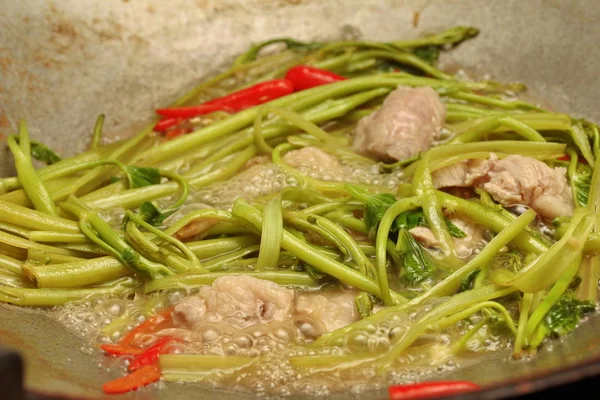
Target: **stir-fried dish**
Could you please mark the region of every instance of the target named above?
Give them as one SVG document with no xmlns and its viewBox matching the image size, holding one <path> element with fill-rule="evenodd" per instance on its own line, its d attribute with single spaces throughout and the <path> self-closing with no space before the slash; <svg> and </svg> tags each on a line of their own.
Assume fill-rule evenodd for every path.
<svg viewBox="0 0 600 400">
<path fill-rule="evenodd" d="M 18 176 L 0 179 L 0 301 L 19 306 L 47 307 L 67 328 L 91 342 L 95 351 L 102 351 L 123 376 L 103 386 L 106 393 L 123 393 L 157 381 L 200 381 L 210 386 L 279 394 L 326 394 L 338 391 L 359 392 L 434 379 L 439 374 L 480 360 L 486 353 L 509 354 L 516 359 L 531 356 L 548 342 L 568 334 L 597 308 L 600 238 L 597 209 L 600 204 L 600 129 L 592 122 L 549 110 L 521 99 L 524 84 L 475 80 L 437 69 L 438 55 L 479 33 L 475 28 L 458 27 L 423 38 L 391 42 L 342 41 L 307 43 L 285 38 L 259 43 L 235 59 L 228 70 L 201 82 L 169 106 L 156 110 L 159 118 L 134 137 L 109 143 L 102 140 L 104 114 L 96 121 L 89 150 L 64 160 L 43 144 L 30 140 L 25 122 L 7 139 Z M 396 392 L 472 390 L 476 384 L 401 386 Z M 35 169 L 32 159 L 47 163 Z"/>
</svg>

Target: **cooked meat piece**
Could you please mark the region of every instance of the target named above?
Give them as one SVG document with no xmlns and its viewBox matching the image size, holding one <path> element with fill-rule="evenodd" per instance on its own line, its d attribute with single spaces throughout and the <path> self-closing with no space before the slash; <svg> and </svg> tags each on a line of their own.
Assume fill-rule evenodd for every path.
<svg viewBox="0 0 600 400">
<path fill-rule="evenodd" d="M 493 198 L 504 206 L 524 205 L 532 208 L 544 218 L 553 219 L 559 216 L 571 215 L 574 207 L 572 199 L 571 190 L 566 177 L 566 169 L 561 167 L 552 168 L 543 162 L 532 158 L 518 155 L 512 155 L 500 160 L 493 153 L 489 159 L 482 162 L 471 162 L 458 164 L 459 166 L 454 168 L 446 167 L 437 171 L 433 174 L 434 184 L 437 188 L 453 186 L 457 187 L 476 186 L 481 187 L 490 194 Z"/>
<path fill-rule="evenodd" d="M 356 321 L 360 318 L 354 302 L 357 292 L 353 291 L 326 291 L 328 292 L 303 293 L 297 295 L 295 304 L 297 316 L 296 320 L 308 324 L 313 331 L 310 335 L 315 337 L 323 334 L 346 326 Z M 308 334 L 300 327 L 305 335 Z"/>
<path fill-rule="evenodd" d="M 464 187 L 469 186 L 467 183 L 467 175 L 469 167 L 466 161 L 462 161 L 436 170 L 431 173 L 435 188 L 452 187 Z"/>
<path fill-rule="evenodd" d="M 291 318 L 295 293 L 291 290 L 278 285 L 272 282 L 242 275 L 233 275 L 216 279 L 211 286 L 203 286 L 197 295 L 187 297 L 175 306 L 175 314 L 182 317 L 188 325 L 192 326 L 198 322 L 205 321 L 221 321 L 236 327 L 245 327 L 259 323 L 263 323 L 276 320 L 283 321 Z"/>
<path fill-rule="evenodd" d="M 391 162 L 408 158 L 416 155 L 430 148 L 434 139 L 438 136 L 445 117 L 445 106 L 441 102 L 437 93 L 429 87 L 414 88 L 400 86 L 388 95 L 380 109 L 369 115 L 364 117 L 359 121 L 353 147 L 356 152 L 387 162 Z"/>
<path fill-rule="evenodd" d="M 574 209 L 571 192 L 566 176 L 566 169 L 561 167 L 551 168 L 543 162 L 532 158 L 516 155 L 511 155 L 501 160 L 497 161 L 490 160 L 492 167 L 488 175 L 490 180 L 483 184 L 483 188 L 497 201 L 504 206 L 512 206 L 520 204 L 529 206 L 542 216 L 548 219 L 553 219 L 559 216 L 571 215 Z"/>
<path fill-rule="evenodd" d="M 487 160 L 475 159 L 471 160 L 467 160 L 441 168 L 432 172 L 432 177 L 435 188 L 450 187 L 469 187 L 476 186 L 489 171 L 491 167 Z"/>
<path fill-rule="evenodd" d="M 454 242 L 456 254 L 459 258 L 467 258 L 471 256 L 476 249 L 478 249 L 483 242 L 483 237 L 484 229 L 476 223 L 458 218 L 452 218 L 450 221 L 465 233 L 467 237 L 461 238 L 454 238 Z"/>
<path fill-rule="evenodd" d="M 174 310 L 174 316 L 182 319 L 186 324 L 191 325 L 203 319 L 205 315 L 206 311 L 206 303 L 203 297 L 196 296 L 188 296 L 175 305 Z"/>
<path fill-rule="evenodd" d="M 472 222 L 468 222 L 458 218 L 454 218 L 450 220 L 468 236 L 462 238 L 453 238 L 455 247 L 456 255 L 460 258 L 467 258 L 471 256 L 476 248 L 482 243 L 483 237 L 483 229 L 478 225 Z M 423 247 L 430 248 L 435 248 L 439 246 L 439 243 L 430 229 L 425 227 L 415 227 L 408 231 Z"/>
<path fill-rule="evenodd" d="M 310 146 L 291 151 L 284 155 L 284 161 L 291 166 L 298 169 L 304 174 L 317 178 L 328 180 L 335 180 L 345 175 L 345 168 L 336 157 L 314 146 Z"/>
<path fill-rule="evenodd" d="M 429 248 L 437 247 L 439 244 L 438 240 L 435 237 L 433 233 L 429 228 L 417 226 L 409 230 L 409 232 L 413 238 L 423 246 Z"/>
</svg>

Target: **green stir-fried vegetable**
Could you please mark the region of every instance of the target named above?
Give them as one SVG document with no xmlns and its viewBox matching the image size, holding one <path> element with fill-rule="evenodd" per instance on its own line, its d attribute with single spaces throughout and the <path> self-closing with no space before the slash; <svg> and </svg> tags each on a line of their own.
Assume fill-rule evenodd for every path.
<svg viewBox="0 0 600 400">
<path fill-rule="evenodd" d="M 321 356 L 311 353 L 291 358 L 292 365 L 326 368 L 352 368 L 365 362 L 386 368 L 420 347 L 414 344 L 431 333 L 460 332 L 450 350 L 453 355 L 468 351 L 466 343 L 488 326 L 487 335 L 497 331 L 513 347 L 515 356 L 534 352 L 547 340 L 570 333 L 596 307 L 598 278 L 600 180 L 597 125 L 508 97 L 524 85 L 460 80 L 435 67 L 440 52 L 478 34 L 476 29 L 459 27 L 433 36 L 389 43 L 358 42 L 304 43 L 286 38 L 259 43 L 235 59 L 230 69 L 198 84 L 168 108 L 157 110 L 163 118 L 129 139 L 109 144 L 102 144 L 103 115 L 97 120 L 89 149 L 79 155 L 62 159 L 46 146 L 30 140 L 25 121 L 8 140 L 18 176 L 0 179 L 0 301 L 23 306 L 55 306 L 93 296 L 143 296 L 179 288 L 193 290 L 225 276 L 244 275 L 307 291 L 353 288 L 357 291 L 353 304 L 361 320 L 320 336 L 305 346 L 310 349 L 349 345 L 354 334 L 430 304 L 382 349 Z M 383 101 L 396 87 L 433 88 L 445 108 L 442 134 L 432 148 L 387 164 L 369 154 L 356 154 L 353 144 L 358 120 L 382 108 Z M 505 160 L 521 155 L 565 175 L 572 212 L 550 219 L 523 198 L 510 204 L 497 199 L 489 177 L 501 173 L 490 169 L 489 176 L 452 189 L 437 184 L 438 174 L 446 168 L 495 159 Z M 227 201 L 224 188 L 245 184 L 254 163 L 267 163 L 286 177 L 284 183 L 263 193 L 242 192 Z M 323 163 L 321 176 L 289 163 L 298 150 L 317 147 L 340 167 L 370 172 L 370 179 L 355 179 L 355 174 L 337 175 Z M 171 379 L 204 379 L 212 366 L 185 366 L 202 358 L 170 355 L 160 362 Z M 107 326 L 105 332 L 116 331 L 132 317 L 125 314 Z M 227 366 L 234 369 L 254 364 L 244 357 Z M 284 45 L 284 50 L 262 54 L 273 45 Z M 48 163 L 36 170 L 31 158 Z M 141 314 L 153 315 L 151 306 Z"/>
</svg>

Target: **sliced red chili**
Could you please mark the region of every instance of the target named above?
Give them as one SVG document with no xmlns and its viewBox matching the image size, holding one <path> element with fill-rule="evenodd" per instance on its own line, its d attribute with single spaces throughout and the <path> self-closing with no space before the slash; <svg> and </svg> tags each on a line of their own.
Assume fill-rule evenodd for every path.
<svg viewBox="0 0 600 400">
<path fill-rule="evenodd" d="M 294 90 L 292 82 L 285 79 L 275 79 L 256 84 L 252 86 L 230 94 L 198 105 L 174 108 L 158 109 L 156 112 L 160 115 L 172 118 L 191 118 L 196 116 L 208 114 L 216 111 L 237 112 L 247 108 L 262 104 L 269 101 L 291 94 Z"/>
<path fill-rule="evenodd" d="M 170 128 L 174 127 L 180 123 L 182 119 L 176 118 L 167 118 L 161 120 L 157 123 L 153 129 L 154 131 L 159 132 L 163 132 Z"/>
<path fill-rule="evenodd" d="M 136 348 L 117 344 L 104 344 L 100 346 L 102 350 L 111 355 L 119 356 L 126 355 L 140 355 L 144 350 Z"/>
<path fill-rule="evenodd" d="M 176 340 L 175 337 L 167 336 L 160 339 L 153 345 L 142 353 L 137 356 L 129 365 L 129 371 L 134 371 L 144 366 L 156 363 L 160 355 L 165 347 Z"/>
<path fill-rule="evenodd" d="M 128 392 L 157 381 L 160 379 L 161 374 L 158 366 L 154 364 L 144 366 L 129 374 L 111 381 L 103 385 L 103 391 L 108 394 L 119 394 Z"/>
<path fill-rule="evenodd" d="M 344 77 L 336 74 L 330 71 L 306 65 L 299 65 L 289 69 L 286 74 L 285 78 L 292 82 L 295 90 L 298 91 L 347 79 Z"/>
<path fill-rule="evenodd" d="M 119 345 L 127 347 L 139 336 L 146 334 L 155 332 L 161 329 L 167 328 L 172 324 L 172 320 L 171 316 L 172 306 L 158 314 L 153 316 L 142 323 L 135 328 L 124 337 L 118 342 Z"/>
<path fill-rule="evenodd" d="M 388 389 L 390 400 L 407 400 L 428 399 L 443 396 L 453 395 L 473 391 L 479 390 L 480 386 L 468 381 L 439 381 L 435 382 L 426 382 L 415 384 L 391 386 Z"/>
</svg>

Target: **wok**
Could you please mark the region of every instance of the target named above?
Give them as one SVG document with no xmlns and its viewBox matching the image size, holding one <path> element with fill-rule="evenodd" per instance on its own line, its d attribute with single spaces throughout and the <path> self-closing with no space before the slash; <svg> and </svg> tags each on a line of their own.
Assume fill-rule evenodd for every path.
<svg viewBox="0 0 600 400">
<path fill-rule="evenodd" d="M 85 148 L 96 115 L 107 114 L 106 132 L 114 137 L 131 134 L 151 117 L 153 109 L 174 99 L 183 90 L 220 67 L 253 42 L 277 36 L 288 36 L 300 39 L 330 39 L 349 35 L 374 40 L 405 38 L 458 25 L 471 25 L 481 28 L 481 34 L 444 57 L 446 68 L 456 69 L 459 65 L 470 73 L 503 81 L 525 81 L 533 98 L 542 99 L 544 106 L 600 122 L 596 59 L 600 59 L 600 3 L 594 0 L 572 2 L 567 0 L 492 1 L 464 0 L 431 1 L 419 0 L 287 0 L 198 0 L 194 1 L 62 0 L 0 0 L 0 134 L 12 134 L 19 118 L 27 118 L 33 138 L 45 142 L 67 157 Z M 118 374 L 97 368 L 101 353 L 85 354 L 79 350 L 85 344 L 65 331 L 46 312 L 0 306 L 0 345 L 17 350 L 24 358 L 27 391 L 79 398 L 102 398 L 100 385 Z M 484 395 L 490 399 L 530 392 L 600 374 L 600 315 L 595 315 L 561 343 L 554 343 L 552 351 L 544 350 L 530 362 L 511 362 L 504 353 L 469 368 L 447 373 L 444 378 L 468 379 L 493 387 Z M 231 393 L 192 385 L 167 384 L 164 390 L 153 388 L 115 398 L 172 399 L 176 398 L 237 399 L 254 397 L 250 394 Z M 13 174 L 12 160 L 0 140 L 0 175 Z M 371 398 L 387 398 L 384 390 L 370 393 Z M 330 398 L 352 398 L 347 394 L 338 394 Z"/>
</svg>

